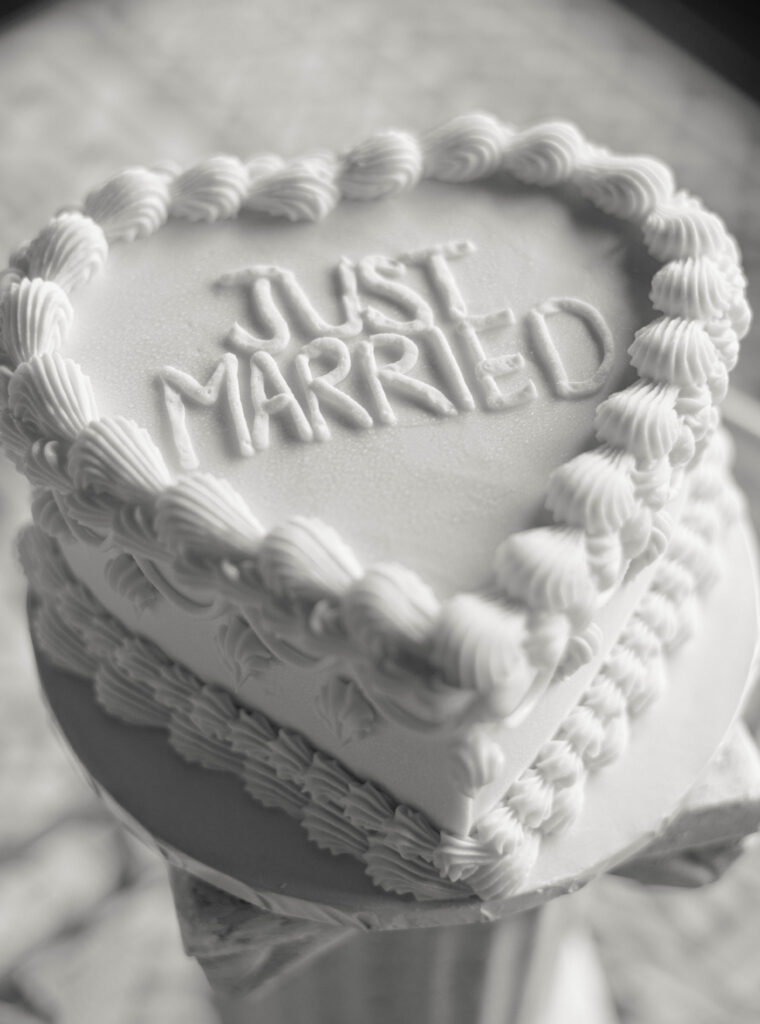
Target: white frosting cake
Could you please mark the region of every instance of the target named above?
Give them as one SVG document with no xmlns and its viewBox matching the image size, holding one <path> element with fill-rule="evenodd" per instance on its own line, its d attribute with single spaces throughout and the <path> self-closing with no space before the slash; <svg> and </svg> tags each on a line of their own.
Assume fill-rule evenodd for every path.
<svg viewBox="0 0 760 1024">
<path fill-rule="evenodd" d="M 36 642 L 57 665 L 91 679 L 104 709 L 135 725 L 165 729 L 177 754 L 206 767 L 239 775 L 252 798 L 296 816 L 317 845 L 362 859 L 376 884 L 421 898 L 500 896 L 527 878 L 543 837 L 570 825 L 580 812 L 587 777 L 624 753 L 633 722 L 667 682 L 666 654 L 689 637 L 704 593 L 720 569 L 721 539 L 738 512 L 717 411 L 750 318 L 736 246 L 720 219 L 675 186 L 669 169 L 652 158 L 617 156 L 586 141 L 572 125 L 549 122 L 520 132 L 477 113 L 457 119 L 420 139 L 403 132 L 382 132 L 345 153 L 297 159 L 214 157 L 184 171 L 168 166 L 127 170 L 54 218 L 15 255 L 2 279 L 3 445 L 33 486 L 33 527 L 22 537 L 22 554 L 37 601 Z"/>
</svg>

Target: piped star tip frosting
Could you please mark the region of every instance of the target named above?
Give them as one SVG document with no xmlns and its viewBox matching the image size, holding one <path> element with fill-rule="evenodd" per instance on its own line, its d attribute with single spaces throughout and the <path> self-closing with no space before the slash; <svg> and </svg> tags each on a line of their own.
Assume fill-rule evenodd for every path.
<svg viewBox="0 0 760 1024">
<path fill-rule="evenodd" d="M 15 254 L 2 277 L 2 446 L 33 485 L 33 527 L 22 537 L 21 554 L 39 604 L 34 625 L 38 645 L 59 666 L 90 678 L 102 707 L 126 722 L 162 729 L 180 757 L 240 777 L 252 798 L 297 817 L 318 847 L 360 858 L 379 887 L 425 899 L 504 896 L 526 882 L 543 840 L 578 821 L 589 777 L 626 754 L 631 730 L 647 728 L 642 713 L 667 685 L 667 655 L 689 639 L 704 595 L 721 571 L 721 539 L 740 513 L 717 412 L 750 319 L 737 247 L 719 218 L 677 187 L 668 168 L 654 158 L 611 154 L 562 121 L 518 130 L 484 114 L 471 114 L 420 136 L 383 131 L 340 154 L 296 159 L 213 157 L 192 167 L 131 168 L 89 193 L 81 207 L 58 214 Z"/>
</svg>

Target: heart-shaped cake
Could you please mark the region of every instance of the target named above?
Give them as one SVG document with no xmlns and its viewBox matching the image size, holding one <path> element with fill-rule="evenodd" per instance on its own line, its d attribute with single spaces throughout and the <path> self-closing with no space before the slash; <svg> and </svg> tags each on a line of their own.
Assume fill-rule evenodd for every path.
<svg viewBox="0 0 760 1024">
<path fill-rule="evenodd" d="M 397 130 L 380 133 L 344 153 L 297 158 L 216 156 L 183 170 L 170 166 L 128 169 L 49 221 L 2 276 L 3 446 L 33 486 L 33 525 L 21 538 L 21 553 L 36 599 L 35 642 L 56 665 L 92 680 L 100 705 L 125 722 L 163 729 L 176 752 L 191 762 L 239 776 L 253 799 L 296 817 L 319 847 L 360 858 L 378 886 L 420 898 L 501 897 L 525 883 L 544 837 L 570 826 L 580 814 L 588 777 L 624 755 L 637 718 L 667 684 L 666 656 L 690 637 L 703 595 L 720 572 L 722 538 L 739 514 L 717 412 L 750 319 L 737 247 L 720 219 L 675 185 L 668 167 L 651 158 L 619 156 L 586 141 L 574 126 L 557 121 L 518 131 L 485 114 L 462 116 L 421 138 Z"/>
</svg>

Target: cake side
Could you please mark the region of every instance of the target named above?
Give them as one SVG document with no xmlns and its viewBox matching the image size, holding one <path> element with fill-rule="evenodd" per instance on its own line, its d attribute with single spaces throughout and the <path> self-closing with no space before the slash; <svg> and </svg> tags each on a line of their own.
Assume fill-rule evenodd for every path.
<svg viewBox="0 0 760 1024">
<path fill-rule="evenodd" d="M 726 445 L 713 443 L 689 481 L 689 510 L 674 534 L 645 597 L 640 601 L 602 667 L 550 740 L 538 749 L 530 765 L 510 785 L 498 806 L 482 817 L 468 835 L 439 829 L 417 808 L 400 803 L 388 791 L 349 770 L 341 761 L 314 748 L 306 737 L 240 705 L 226 690 L 207 684 L 156 645 L 126 630 L 70 572 L 55 542 L 37 528 L 30 528 L 21 538 L 22 559 L 34 593 L 41 596 L 33 618 L 35 642 L 57 666 L 93 681 L 97 700 L 108 713 L 132 725 L 167 730 L 170 747 L 186 761 L 236 776 L 256 802 L 280 809 L 300 822 L 311 842 L 334 854 L 347 854 L 362 862 L 371 880 L 385 890 L 428 900 L 506 897 L 528 883 L 543 840 L 567 831 L 581 815 L 586 787 L 593 774 L 625 757 L 631 729 L 646 729 L 646 711 L 668 687 L 668 658 L 699 626 L 699 603 L 715 582 L 720 569 L 723 539 L 733 533 L 740 501 L 726 469 Z M 689 593 L 689 578 L 697 578 L 696 592 Z"/>
<path fill-rule="evenodd" d="M 604 637 L 595 656 L 558 686 L 550 688 L 523 720 L 507 722 L 491 721 L 460 726 L 454 718 L 426 728 L 406 716 L 365 699 L 355 668 L 349 658 L 297 659 L 283 646 L 276 657 L 249 644 L 247 630 L 226 610 L 202 602 L 208 593 L 185 591 L 185 608 L 154 591 L 148 595 L 120 592 L 113 582 L 129 569 L 109 552 L 96 552 L 69 539 L 60 542 L 60 551 L 70 572 L 92 592 L 103 607 L 128 630 L 157 644 L 167 656 L 191 668 L 200 681 L 228 690 L 240 706 L 261 711 L 281 726 L 297 730 L 315 747 L 341 761 L 351 771 L 380 784 L 400 800 L 422 810 L 436 827 L 466 834 L 482 816 L 498 804 L 510 783 L 530 764 L 536 750 L 551 737 L 593 679 L 631 615 L 652 584 L 654 566 L 642 571 L 614 597 L 595 622 Z M 160 564 L 164 580 L 171 580 L 171 566 Z"/>
</svg>

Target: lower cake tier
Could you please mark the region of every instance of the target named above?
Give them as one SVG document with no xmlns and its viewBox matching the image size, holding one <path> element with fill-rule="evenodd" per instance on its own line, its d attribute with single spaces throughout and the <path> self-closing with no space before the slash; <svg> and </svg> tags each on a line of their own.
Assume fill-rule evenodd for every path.
<svg viewBox="0 0 760 1024">
<path fill-rule="evenodd" d="M 242 709 L 258 713 L 342 765 L 349 772 L 421 812 L 437 832 L 470 838 L 478 851 L 498 856 L 517 841 L 527 860 L 535 838 L 561 829 L 578 814 L 588 773 L 621 756 L 634 721 L 663 688 L 663 660 L 695 633 L 704 596 L 727 565 L 719 541 L 737 517 L 740 501 L 727 469 L 727 445 L 718 434 L 691 468 L 660 493 L 647 556 L 576 621 L 559 666 L 543 669 L 516 710 L 504 706 L 516 681 L 523 678 L 522 645 L 542 663 L 556 645 L 555 587 L 550 585 L 547 606 L 532 613 L 530 632 L 516 645 L 504 604 L 485 591 L 461 596 L 450 610 L 438 653 L 449 668 L 431 673 L 410 654 L 399 662 L 380 654 L 378 663 L 351 645 L 352 632 L 337 646 L 310 646 L 282 620 L 283 608 L 259 605 L 255 586 L 236 584 L 234 597 L 225 591 L 226 572 L 238 572 L 234 566 L 220 565 L 215 587 L 179 571 L 170 550 L 132 538 L 126 551 L 118 522 L 95 530 L 51 512 L 50 494 L 41 489 L 32 503 L 35 523 L 56 539 L 55 558 L 62 558 L 63 577 L 52 576 L 41 632 L 51 654 L 76 671 L 97 676 L 100 699 L 118 715 L 154 720 L 153 713 L 133 709 L 138 692 L 172 705 L 175 681 L 164 682 L 159 668 L 169 661 L 190 672 L 205 694 L 190 700 L 194 725 L 216 739 L 230 699 Z M 135 634 L 147 643 L 120 648 L 100 673 L 98 640 L 91 637 L 93 613 L 82 592 L 92 596 L 127 634 Z M 398 591 L 402 576 L 375 576 L 388 615 L 415 616 Z M 578 564 L 538 548 L 537 580 L 558 565 L 571 592 Z M 319 635 L 331 636 L 334 606 L 319 602 L 302 613 L 320 619 Z M 270 751 L 277 778 L 290 780 L 293 752 Z M 587 541 L 596 556 L 617 540 L 604 531 Z M 448 855 L 456 862 L 468 853 L 459 843 Z M 27 544 L 32 562 L 46 541 Z M 73 646 L 60 640 L 68 631 L 76 637 Z"/>
<path fill-rule="evenodd" d="M 457 833 L 436 828 L 424 814 L 313 746 L 304 736 L 237 702 L 231 692 L 204 682 L 152 642 L 126 629 L 72 573 L 56 544 L 34 527 L 22 537 L 21 550 L 35 597 L 33 629 L 48 700 L 73 748 L 100 787 L 141 830 L 147 830 L 173 857 L 247 898 L 268 891 L 280 906 L 289 898 L 341 904 L 349 894 L 394 916 L 373 884 L 390 894 L 410 894 L 434 907 L 454 903 L 484 908 L 508 899 L 526 904 L 575 886 L 644 845 L 673 813 L 720 743 L 738 713 L 752 671 L 757 631 L 754 553 L 739 522 L 719 544 L 728 570 L 702 601 L 702 630 L 676 653 L 651 665 L 645 685 L 626 694 L 624 712 L 603 717 L 605 708 L 616 707 L 608 682 L 592 682 L 547 748 L 538 751 L 530 769 L 509 790 L 498 833 Z"/>
</svg>

